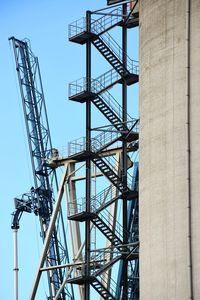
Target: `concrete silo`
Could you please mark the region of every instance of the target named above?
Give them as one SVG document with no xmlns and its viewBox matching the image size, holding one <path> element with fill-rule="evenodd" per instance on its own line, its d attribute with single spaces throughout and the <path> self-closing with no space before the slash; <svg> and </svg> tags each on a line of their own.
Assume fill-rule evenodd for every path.
<svg viewBox="0 0 200 300">
<path fill-rule="evenodd" d="M 140 133 L 140 280 L 140 300 L 157 299 L 161 300 L 168 299 L 173 300 L 200 299 L 200 163 L 200 29 L 200 0 L 141 0 L 140 5 L 140 121 L 141 126 Z"/>
</svg>

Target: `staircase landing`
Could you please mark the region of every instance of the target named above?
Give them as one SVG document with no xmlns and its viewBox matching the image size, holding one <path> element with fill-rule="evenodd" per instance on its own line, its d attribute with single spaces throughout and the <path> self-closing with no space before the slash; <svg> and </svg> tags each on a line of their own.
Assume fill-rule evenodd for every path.
<svg viewBox="0 0 200 300">
<path fill-rule="evenodd" d="M 82 285 L 86 283 L 91 283 L 95 281 L 97 279 L 93 276 L 89 276 L 84 275 L 80 276 L 68 279 L 67 282 L 68 283 Z"/>
<path fill-rule="evenodd" d="M 87 99 L 91 99 L 90 100 L 95 98 L 97 96 L 96 93 L 95 93 L 88 91 L 84 90 L 80 92 L 73 95 L 69 97 L 69 101 L 70 100 L 82 103 L 86 102 Z"/>
<path fill-rule="evenodd" d="M 92 41 L 90 40 L 95 40 L 97 37 L 98 36 L 94 33 L 86 31 L 84 31 L 80 33 L 69 38 L 69 41 L 83 45 L 84 44 L 89 40 Z"/>
<path fill-rule="evenodd" d="M 88 220 L 88 219 L 91 220 L 95 219 L 97 216 L 97 214 L 92 212 L 91 212 L 82 211 L 82 212 L 71 215 L 68 216 L 68 220 L 78 221 L 82 222 Z"/>
</svg>

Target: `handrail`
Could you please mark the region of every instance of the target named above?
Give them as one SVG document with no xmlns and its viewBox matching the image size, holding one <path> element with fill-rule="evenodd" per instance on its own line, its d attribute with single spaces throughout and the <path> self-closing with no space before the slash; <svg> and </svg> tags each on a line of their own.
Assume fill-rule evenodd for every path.
<svg viewBox="0 0 200 300">
<path fill-rule="evenodd" d="M 111 11 L 109 15 L 105 15 L 99 18 L 94 20 L 91 25 L 91 31 L 97 34 L 101 33 L 102 31 L 106 30 L 115 25 L 121 21 L 123 17 L 122 14 L 122 8 L 120 7 L 117 8 Z M 101 29 L 99 32 L 99 25 L 98 28 L 96 27 L 97 23 L 100 24 L 101 24 Z"/>
<path fill-rule="evenodd" d="M 122 119 L 123 111 L 122 107 L 110 93 L 108 90 L 105 90 L 106 86 L 100 81 L 97 79 L 90 79 L 91 83 L 91 92 L 95 94 L 105 101 L 106 104 L 109 105 L 119 118 Z M 69 97 L 71 97 L 80 93 L 87 91 L 87 85 L 88 81 L 87 77 L 83 77 L 74 81 L 69 84 Z M 132 122 L 133 118 L 128 114 L 127 115 L 127 120 Z"/>
<path fill-rule="evenodd" d="M 103 30 L 104 30 L 118 23 L 122 18 L 122 10 L 118 8 L 116 9 L 115 9 L 110 12 L 112 15 L 100 17 L 99 19 L 91 19 L 91 32 L 95 32 L 95 25 L 98 20 L 102 25 Z M 83 17 L 69 24 L 68 29 L 68 35 L 69 39 L 73 37 L 86 31 L 87 30 L 86 17 Z"/>
<path fill-rule="evenodd" d="M 91 151 L 95 153 L 99 152 L 102 148 L 106 149 L 110 145 L 115 142 L 121 137 L 121 133 L 117 131 L 114 127 L 115 126 L 110 126 L 108 130 L 109 131 L 104 131 L 100 134 L 95 137 L 91 138 Z M 86 139 L 85 137 L 81 137 L 68 143 L 68 156 L 70 156 L 86 151 Z M 138 132 L 138 127 L 137 120 L 135 119 L 131 119 L 133 120 L 127 123 L 129 128 Z M 135 124 L 134 128 L 130 128 L 134 125 Z"/>
<path fill-rule="evenodd" d="M 121 62 L 123 59 L 124 54 L 123 50 L 108 32 L 104 32 L 107 30 L 111 27 L 118 24 L 123 18 L 122 8 L 117 8 L 111 11 L 109 15 L 105 15 L 102 17 L 98 19 L 91 19 L 91 33 L 98 35 L 102 34 L 101 35 L 101 38 L 105 44 L 109 47 L 118 58 Z M 77 35 L 87 31 L 87 24 L 85 16 L 71 23 L 68 28 L 68 33 L 69 39 Z M 133 72 L 134 74 L 138 74 L 138 62 L 134 60 L 132 60 L 125 52 L 127 63 L 127 69 L 129 72 Z"/>
<path fill-rule="evenodd" d="M 133 73 L 138 74 L 138 65 L 133 65 L 139 62 L 136 61 L 131 59 L 123 50 L 115 40 L 108 32 L 104 32 L 101 36 L 101 40 L 105 43 L 108 48 L 112 50 L 112 51 L 122 63 L 123 59 L 124 53 L 126 57 L 126 62 L 127 66 L 126 67 L 129 72 Z M 94 33 L 98 34 L 100 30 L 98 29 L 98 25 L 101 29 L 102 32 L 104 29 L 97 19 L 96 24 L 96 30 L 94 30 Z"/>
</svg>

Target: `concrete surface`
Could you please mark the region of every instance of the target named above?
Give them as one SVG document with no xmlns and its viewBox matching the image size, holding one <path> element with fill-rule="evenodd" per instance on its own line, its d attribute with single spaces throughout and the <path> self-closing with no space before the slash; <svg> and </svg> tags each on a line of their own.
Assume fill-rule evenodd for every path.
<svg viewBox="0 0 200 300">
<path fill-rule="evenodd" d="M 188 191 L 189 187 L 188 172 L 189 161 L 191 164 L 191 195 L 192 257 L 193 299 L 200 300 L 200 0 L 191 0 L 190 63 L 190 98 L 187 97 L 187 41 L 186 37 L 187 27 L 186 0 L 141 0 L 140 5 L 140 128 L 140 288 L 140 300 L 182 300 L 191 299 L 190 281 L 191 277 L 190 271 L 189 224 Z M 188 155 L 188 134 L 187 130 L 188 100 L 190 101 L 189 109 L 190 121 L 190 140 L 191 144 L 190 157 Z"/>
</svg>

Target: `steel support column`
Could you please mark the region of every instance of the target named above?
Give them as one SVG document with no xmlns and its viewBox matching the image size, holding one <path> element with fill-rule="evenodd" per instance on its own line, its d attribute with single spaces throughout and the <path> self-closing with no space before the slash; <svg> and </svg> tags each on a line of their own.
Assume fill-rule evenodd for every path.
<svg viewBox="0 0 200 300">
<path fill-rule="evenodd" d="M 122 149 L 122 180 L 124 184 L 124 186 L 127 186 L 127 144 L 126 139 L 123 139 Z M 127 244 L 128 243 L 127 230 L 127 198 L 126 194 L 124 194 L 122 199 L 123 203 L 123 230 L 123 244 Z M 122 116 L 124 125 L 126 126 L 127 118 L 127 84 L 125 80 L 123 80 L 122 89 L 122 105 L 123 111 Z M 127 261 L 125 256 L 124 258 L 123 263 L 123 271 L 122 269 L 123 275 L 122 274 L 123 280 L 123 286 L 122 299 L 124 300 L 128 299 L 127 297 L 128 291 L 127 293 L 128 287 L 127 289 L 128 279 L 128 275 L 127 271 L 128 267 Z M 127 64 L 127 29 L 125 23 L 122 29 L 122 41 L 123 59 L 123 63 L 126 68 Z M 127 4 L 123 4 L 123 15 L 126 16 L 127 10 Z"/>
<path fill-rule="evenodd" d="M 85 269 L 85 273 L 86 277 L 90 276 L 90 220 L 91 219 L 87 218 L 85 224 L 85 263 L 86 261 Z M 91 164 L 90 155 L 89 154 L 87 158 L 86 161 L 86 213 L 90 214 L 90 210 L 91 188 Z M 91 102 L 89 98 L 88 98 L 86 102 L 86 150 L 88 154 L 90 153 L 91 147 Z M 91 42 L 88 40 L 86 44 L 86 77 L 87 91 L 90 92 L 91 90 Z M 86 15 L 86 20 L 87 32 L 91 32 L 91 12 L 87 10 Z M 90 286 L 89 282 L 86 281 L 85 286 L 85 295 L 84 299 L 89 300 L 90 298 Z"/>
<path fill-rule="evenodd" d="M 47 232 L 45 238 L 43 248 L 39 262 L 37 271 L 35 277 L 30 295 L 30 300 L 34 300 L 35 298 L 40 279 L 41 275 L 41 270 L 39 270 L 43 267 L 49 247 L 53 231 L 54 231 L 56 221 L 61 205 L 62 198 L 64 191 L 64 185 L 66 180 L 67 172 L 67 167 L 66 167 L 60 186 L 58 193 L 57 198 L 53 211 L 52 215 Z"/>
</svg>

